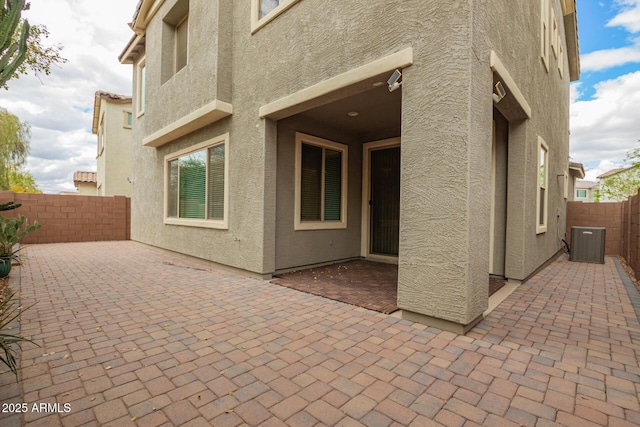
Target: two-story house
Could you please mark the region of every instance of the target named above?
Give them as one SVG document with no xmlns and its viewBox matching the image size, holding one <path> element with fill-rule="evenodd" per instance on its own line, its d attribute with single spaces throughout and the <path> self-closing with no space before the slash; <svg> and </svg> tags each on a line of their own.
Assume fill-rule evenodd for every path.
<svg viewBox="0 0 640 427">
<path fill-rule="evenodd" d="M 401 1 L 343 0 L 141 0 L 130 25 L 135 33 L 119 59 L 133 66 L 133 146 L 132 239 L 231 266 L 267 278 L 280 271 L 359 257 L 398 264 L 398 304 L 405 318 L 462 332 L 480 320 L 488 305 L 489 273 L 521 282 L 562 248 L 556 229 L 564 230 L 569 170 L 569 82 L 579 77 L 579 64 L 575 0 Z"/>
<path fill-rule="evenodd" d="M 575 186 L 574 198 L 573 201 L 594 202 L 596 199 L 599 187 L 599 183 L 592 181 L 576 181 Z"/>
<path fill-rule="evenodd" d="M 92 127 L 92 131 L 97 137 L 97 149 L 96 160 L 97 164 L 96 183 L 96 196 L 112 196 L 117 195 L 131 197 L 131 164 L 132 148 L 131 131 L 133 120 L 132 100 L 131 96 L 120 95 L 98 90 L 95 94 Z"/>
</svg>

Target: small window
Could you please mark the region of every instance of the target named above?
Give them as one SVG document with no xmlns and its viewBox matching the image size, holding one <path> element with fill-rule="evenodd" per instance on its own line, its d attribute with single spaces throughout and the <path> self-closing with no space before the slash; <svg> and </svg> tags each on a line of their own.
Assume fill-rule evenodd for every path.
<svg viewBox="0 0 640 427">
<path fill-rule="evenodd" d="M 346 228 L 347 182 L 347 147 L 341 144 L 298 133 L 296 137 L 296 153 L 295 230 L 301 230 Z"/>
<path fill-rule="evenodd" d="M 123 127 L 127 129 L 131 129 L 132 128 L 133 120 L 133 115 L 131 111 L 123 111 L 124 120 L 123 125 Z"/>
<path fill-rule="evenodd" d="M 165 157 L 166 165 L 166 224 L 196 226 L 214 228 L 227 228 L 228 182 L 228 165 L 227 146 L 228 134 L 223 136 L 189 148 Z"/>
<path fill-rule="evenodd" d="M 549 69 L 550 32 L 549 21 L 549 0 L 541 0 L 541 23 L 540 46 L 540 54 L 545 67 L 548 73 Z"/>
<path fill-rule="evenodd" d="M 103 154 L 105 146 L 105 141 L 106 137 L 105 132 L 105 116 L 104 111 L 101 116 L 97 133 L 98 137 L 98 148 L 97 157 L 99 157 Z"/>
<path fill-rule="evenodd" d="M 252 0 L 252 33 L 255 32 L 279 15 L 301 0 Z"/>
<path fill-rule="evenodd" d="M 558 56 L 557 63 L 559 74 L 562 80 L 564 77 L 564 50 L 562 40 L 563 39 L 559 38 L 558 45 Z"/>
<path fill-rule="evenodd" d="M 144 114 L 146 105 L 146 59 L 142 59 L 138 65 L 137 76 L 137 113 L 138 117 Z"/>
<path fill-rule="evenodd" d="M 182 21 L 175 29 L 175 72 L 179 71 L 186 66 L 188 58 L 188 15 Z"/>
<path fill-rule="evenodd" d="M 552 7 L 550 11 L 551 17 L 550 19 L 551 23 L 551 34 L 550 39 L 551 47 L 555 57 L 558 58 L 558 38 L 559 34 L 558 25 L 556 18 L 554 9 Z"/>
<path fill-rule="evenodd" d="M 579 198 L 587 198 L 587 190 L 585 189 L 579 189 L 577 190 L 576 191 L 576 197 Z"/>
<path fill-rule="evenodd" d="M 161 52 L 160 77 L 162 85 L 168 81 L 181 70 L 187 66 L 189 53 L 189 16 L 190 4 L 189 0 L 177 0 L 174 5 L 163 18 L 161 38 L 162 47 Z"/>
<path fill-rule="evenodd" d="M 538 171 L 537 200 L 537 208 L 536 213 L 537 221 L 537 225 L 536 229 L 538 234 L 546 232 L 547 228 L 548 208 L 548 157 L 548 147 L 542 138 L 539 137 L 538 144 Z"/>
</svg>

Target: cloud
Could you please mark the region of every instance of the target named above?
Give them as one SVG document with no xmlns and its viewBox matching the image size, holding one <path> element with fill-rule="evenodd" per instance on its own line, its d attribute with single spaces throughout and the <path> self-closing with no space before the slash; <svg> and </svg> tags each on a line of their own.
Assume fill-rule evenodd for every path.
<svg viewBox="0 0 640 427">
<path fill-rule="evenodd" d="M 129 0 L 31 0 L 31 9 L 23 15 L 33 24 L 45 24 L 51 34 L 45 45 L 63 45 L 62 55 L 69 62 L 53 69 L 51 75 L 38 77 L 30 75 L 9 82 L 9 90 L 0 93 L 0 105 L 32 126 L 31 151 L 26 167 L 36 178 L 39 187 L 46 192 L 74 191 L 73 174 L 77 170 L 96 171 L 96 136 L 91 134 L 94 94 L 98 89 L 127 95 L 131 93 L 132 66 L 119 64 L 118 56 L 134 34 L 128 26 L 135 9 L 136 2 Z"/>
<path fill-rule="evenodd" d="M 627 151 L 637 147 L 637 142 L 640 138 L 640 120 L 638 120 L 637 106 L 640 105 L 640 71 L 609 80 L 600 82 L 595 86 L 596 92 L 593 99 L 584 101 L 574 101 L 571 105 L 571 156 L 574 161 L 586 163 L 595 161 L 606 160 L 618 163 L 623 163 Z M 580 88 L 572 88 L 572 94 Z"/>
<path fill-rule="evenodd" d="M 640 32 L 640 0 L 615 0 L 621 7 L 622 11 L 606 24 L 610 27 L 621 26 L 631 33 L 635 33 Z"/>
<path fill-rule="evenodd" d="M 580 61 L 581 71 L 585 72 L 590 71 L 600 71 L 630 63 L 640 63 L 640 39 L 635 39 L 633 46 L 600 50 L 581 55 Z"/>
<path fill-rule="evenodd" d="M 570 86 L 570 101 L 572 105 L 574 103 L 581 97 L 582 93 L 581 89 L 582 83 L 583 82 L 572 82 Z"/>
<path fill-rule="evenodd" d="M 624 166 L 622 163 L 615 163 L 609 160 L 602 160 L 596 167 L 587 169 L 585 172 L 585 176 L 584 181 L 598 181 L 597 177 L 603 174 L 608 171 L 616 168 L 620 168 Z"/>
</svg>

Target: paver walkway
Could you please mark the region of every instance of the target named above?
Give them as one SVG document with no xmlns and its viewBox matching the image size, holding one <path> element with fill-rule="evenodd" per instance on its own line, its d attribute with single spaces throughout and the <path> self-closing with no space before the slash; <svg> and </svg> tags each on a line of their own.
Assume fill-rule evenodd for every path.
<svg viewBox="0 0 640 427">
<path fill-rule="evenodd" d="M 24 426 L 172 426 L 310 426 L 314 425 L 369 426 L 467 426 L 640 425 L 640 325 L 612 258 L 603 265 L 569 263 L 563 257 L 522 286 L 467 336 L 459 336 L 349 305 L 248 278 L 132 242 L 79 243 L 26 247 L 21 289 L 24 304 L 38 301 L 21 319 L 21 332 L 39 342 L 42 347 L 24 346 L 22 354 L 22 401 L 28 403 L 59 403 L 61 413 L 27 411 L 21 418 Z"/>
</svg>

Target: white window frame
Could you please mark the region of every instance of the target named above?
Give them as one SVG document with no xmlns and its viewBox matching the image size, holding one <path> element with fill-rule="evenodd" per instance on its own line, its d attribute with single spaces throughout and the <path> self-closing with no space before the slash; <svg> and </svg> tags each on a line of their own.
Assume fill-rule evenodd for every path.
<svg viewBox="0 0 640 427">
<path fill-rule="evenodd" d="M 251 33 L 254 33 L 281 14 L 283 13 L 295 4 L 301 0 L 280 0 L 279 5 L 263 17 L 260 17 L 260 12 L 261 0 L 251 0 L 251 4 L 252 8 L 251 13 Z"/>
<path fill-rule="evenodd" d="M 99 125 L 97 133 L 98 137 L 98 149 L 97 158 L 101 157 L 104 151 L 106 135 L 105 131 L 106 123 L 106 116 L 103 111 L 100 117 Z"/>
<path fill-rule="evenodd" d="M 545 67 L 547 72 L 549 72 L 549 59 L 550 41 L 549 8 L 549 0 L 541 0 L 541 16 L 540 39 L 540 54 Z"/>
<path fill-rule="evenodd" d="M 128 110 L 123 110 L 123 128 L 127 129 L 131 129 L 133 124 L 133 115 L 132 111 Z M 131 118 L 131 124 L 129 124 L 128 119 L 130 116 Z"/>
<path fill-rule="evenodd" d="M 551 32 L 550 37 L 551 49 L 553 52 L 555 58 L 558 58 L 558 41 L 559 33 L 558 22 L 556 18 L 555 11 L 552 7 L 550 10 L 550 18 Z"/>
<path fill-rule="evenodd" d="M 536 189 L 536 233 L 539 234 L 547 232 L 548 218 L 548 212 L 549 208 L 548 204 L 549 196 L 549 150 L 548 146 L 540 135 L 538 138 L 537 150 Z M 541 153 L 544 149 L 544 182 L 541 186 L 540 174 L 542 164 L 541 159 Z M 541 189 L 544 188 L 544 209 L 541 216 L 540 202 L 541 198 Z"/>
<path fill-rule="evenodd" d="M 559 74 L 562 80 L 563 78 L 564 80 L 564 53 L 563 42 L 561 38 L 559 36 L 558 43 L 558 52 L 557 65 Z"/>
<path fill-rule="evenodd" d="M 347 203 L 348 199 L 347 195 L 348 181 L 348 146 L 346 145 L 297 132 L 295 142 L 295 189 L 294 226 L 294 230 L 314 230 L 347 229 Z M 302 165 L 302 144 L 306 144 L 341 152 L 342 156 L 341 183 L 341 209 L 340 220 L 301 221 L 301 187 Z M 324 212 L 324 186 L 321 191 L 321 197 L 322 203 L 321 212 Z"/>
<path fill-rule="evenodd" d="M 219 229 L 228 229 L 229 225 L 229 132 L 214 138 L 173 153 L 164 156 L 164 224 L 195 227 Z M 171 217 L 168 216 L 169 176 L 169 162 L 189 154 L 195 152 L 211 148 L 220 145 L 224 145 L 225 156 L 224 187 L 224 212 L 222 220 L 216 219 L 195 219 Z"/>
<path fill-rule="evenodd" d="M 146 56 L 143 56 L 137 65 L 136 76 L 136 109 L 137 117 L 144 115 L 146 107 L 146 97 L 147 93 L 146 88 L 147 79 L 146 60 Z M 144 71 L 144 80 L 143 77 L 143 69 Z M 141 102 L 142 99 L 145 102 Z"/>
<path fill-rule="evenodd" d="M 588 197 L 586 189 L 576 189 L 576 198 L 580 198 L 585 199 Z M 584 195 L 580 195 L 580 192 L 583 192 Z"/>
</svg>

